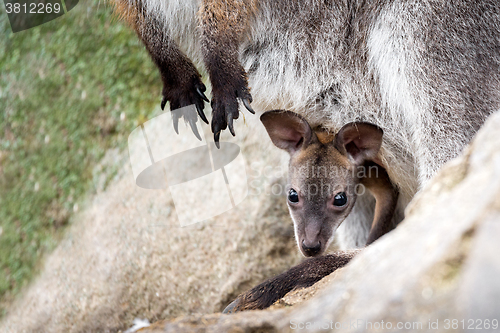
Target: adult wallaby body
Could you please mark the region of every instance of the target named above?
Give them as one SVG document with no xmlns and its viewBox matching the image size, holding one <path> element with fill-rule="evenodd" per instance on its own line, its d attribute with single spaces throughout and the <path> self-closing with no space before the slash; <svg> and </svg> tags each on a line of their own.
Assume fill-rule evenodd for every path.
<svg viewBox="0 0 500 333">
<path fill-rule="evenodd" d="M 456 156 L 470 140 L 489 114 L 500 108 L 500 3 L 496 0 L 459 0 L 451 2 L 420 0 L 336 0 L 240 0 L 218 1 L 116 0 L 121 12 L 135 28 L 160 70 L 164 85 L 164 104 L 168 100 L 172 109 L 195 103 L 203 120 L 204 87 L 194 64 L 204 66 L 209 75 L 212 86 L 212 128 L 217 142 L 221 130 L 227 127 L 234 133 L 232 121 L 238 117 L 238 99 L 248 106 L 253 97 L 253 106 L 260 110 L 278 109 L 292 111 L 302 116 L 313 129 L 319 126 L 335 136 L 347 123 L 371 123 L 383 130 L 383 138 L 375 162 L 383 168 L 398 194 L 397 204 L 392 215 L 392 226 L 402 220 L 404 208 L 416 193 L 443 163 Z M 295 272 L 267 282 L 241 297 L 233 309 L 263 308 L 292 287 L 308 284 L 351 258 L 353 253 L 311 259 L 295 268 Z M 359 195 L 350 214 L 338 228 L 336 236 L 341 249 L 358 248 L 366 245 L 372 225 L 375 204 L 372 194 Z M 303 283 L 294 278 L 295 274 L 310 277 Z M 271 296 L 263 291 L 272 289 L 276 292 Z"/>
</svg>

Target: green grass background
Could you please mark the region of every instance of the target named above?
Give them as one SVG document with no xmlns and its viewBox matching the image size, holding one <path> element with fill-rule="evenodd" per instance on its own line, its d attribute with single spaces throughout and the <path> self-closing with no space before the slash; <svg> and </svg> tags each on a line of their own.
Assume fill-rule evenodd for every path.
<svg viewBox="0 0 500 333">
<path fill-rule="evenodd" d="M 89 193 L 95 191 L 92 171 L 109 147 L 125 148 L 128 134 L 140 123 L 148 119 L 160 100 L 161 84 L 157 71 L 144 48 L 133 32 L 113 16 L 110 6 L 104 1 L 82 1 L 72 10 L 60 18 L 35 28 L 12 34 L 3 5 L 0 7 L 0 317 L 19 292 L 36 274 L 43 256 L 56 246 L 77 204 Z"/>
</svg>

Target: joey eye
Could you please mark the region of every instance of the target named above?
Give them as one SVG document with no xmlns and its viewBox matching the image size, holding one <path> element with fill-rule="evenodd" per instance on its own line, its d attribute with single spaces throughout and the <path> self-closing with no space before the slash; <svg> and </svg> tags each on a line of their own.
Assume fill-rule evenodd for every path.
<svg viewBox="0 0 500 333">
<path fill-rule="evenodd" d="M 297 192 L 293 189 L 290 189 L 288 193 L 288 200 L 292 203 L 298 203 L 299 201 L 299 196 Z"/>
<path fill-rule="evenodd" d="M 345 192 L 341 192 L 341 193 L 336 194 L 334 198 L 333 205 L 338 207 L 342 207 L 342 206 L 346 205 L 348 200 Z"/>
</svg>

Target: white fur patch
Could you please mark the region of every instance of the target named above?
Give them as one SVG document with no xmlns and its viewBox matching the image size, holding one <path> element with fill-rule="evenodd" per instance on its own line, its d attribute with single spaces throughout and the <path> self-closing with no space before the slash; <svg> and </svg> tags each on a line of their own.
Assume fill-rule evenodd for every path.
<svg viewBox="0 0 500 333">
<path fill-rule="evenodd" d="M 182 51 L 198 66 L 202 65 L 202 58 L 200 44 L 197 13 L 200 6 L 201 0 L 144 0 L 144 4 L 149 15 L 153 15 L 162 21 L 167 30 L 167 35 L 171 37 L 177 44 Z M 137 0 L 128 0 L 132 3 Z"/>
<path fill-rule="evenodd" d="M 125 333 L 132 333 L 136 332 L 140 329 L 142 328 L 149 327 L 150 326 L 150 322 L 146 319 L 142 320 L 144 319 L 135 318 L 133 322 L 133 326 L 124 332 Z"/>
</svg>

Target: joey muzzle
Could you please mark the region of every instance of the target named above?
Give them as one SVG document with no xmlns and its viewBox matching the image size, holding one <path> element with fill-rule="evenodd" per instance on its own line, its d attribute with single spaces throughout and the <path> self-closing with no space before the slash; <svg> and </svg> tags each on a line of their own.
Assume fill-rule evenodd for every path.
<svg viewBox="0 0 500 333">
<path fill-rule="evenodd" d="M 305 225 L 304 236 L 302 239 L 301 244 L 302 252 L 307 256 L 314 256 L 320 253 L 322 248 L 321 247 L 321 240 L 319 239 L 321 228 L 321 224 L 319 223 L 311 222 Z"/>
<path fill-rule="evenodd" d="M 305 240 L 303 240 L 301 245 L 303 253 L 307 256 L 314 256 L 318 255 L 321 251 L 321 243 L 318 239 L 314 242 L 307 242 L 307 244 Z"/>
</svg>

